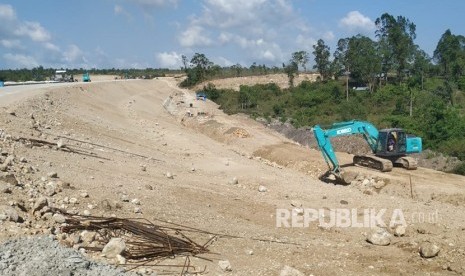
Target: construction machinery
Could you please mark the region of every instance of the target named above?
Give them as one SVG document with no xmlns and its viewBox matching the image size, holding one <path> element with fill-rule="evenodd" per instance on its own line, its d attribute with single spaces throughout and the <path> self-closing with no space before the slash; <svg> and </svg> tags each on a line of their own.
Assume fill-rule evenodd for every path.
<svg viewBox="0 0 465 276">
<path fill-rule="evenodd" d="M 391 171 L 394 165 L 403 167 L 410 170 L 417 169 L 417 161 L 413 158 L 406 155 L 413 153 L 418 153 L 422 151 L 422 142 L 421 138 L 408 134 L 403 130 L 399 128 L 394 128 L 378 130 L 375 126 L 368 122 L 354 120 L 345 122 L 335 123 L 328 129 L 324 130 L 318 125 L 313 127 L 314 136 L 326 162 L 328 165 L 329 169 L 325 176 L 334 175 L 338 181 L 348 184 L 347 179 L 345 179 L 332 145 L 330 139 L 334 137 L 345 136 L 359 134 L 366 140 L 373 154 L 363 155 L 355 155 L 352 160 L 355 165 L 367 167 L 384 172 Z"/>
<path fill-rule="evenodd" d="M 82 79 L 83 82 L 91 82 L 90 76 L 88 72 L 87 72 L 83 74 Z"/>
</svg>

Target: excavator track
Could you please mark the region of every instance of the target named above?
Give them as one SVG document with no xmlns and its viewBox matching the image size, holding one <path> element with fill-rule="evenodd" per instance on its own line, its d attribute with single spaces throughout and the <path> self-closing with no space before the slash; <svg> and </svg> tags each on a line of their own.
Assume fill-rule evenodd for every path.
<svg viewBox="0 0 465 276">
<path fill-rule="evenodd" d="M 353 157 L 353 161 L 355 165 L 366 167 L 378 170 L 382 172 L 387 172 L 391 171 L 393 167 L 393 163 L 390 160 L 381 158 L 373 155 L 356 155 Z"/>
<path fill-rule="evenodd" d="M 398 159 L 394 161 L 394 164 L 399 165 L 409 170 L 416 170 L 418 166 L 418 164 L 417 160 L 411 157 L 405 156 L 401 157 L 398 158 Z"/>
</svg>

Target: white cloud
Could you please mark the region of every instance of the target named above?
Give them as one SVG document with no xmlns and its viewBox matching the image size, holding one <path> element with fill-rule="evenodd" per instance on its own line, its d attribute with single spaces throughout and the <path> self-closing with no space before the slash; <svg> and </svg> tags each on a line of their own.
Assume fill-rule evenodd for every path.
<svg viewBox="0 0 465 276">
<path fill-rule="evenodd" d="M 365 16 L 358 11 L 351 11 L 343 18 L 339 21 L 339 26 L 354 32 L 359 31 L 366 32 L 374 30 L 375 26 L 374 22 L 369 18 L 370 17 Z"/>
<path fill-rule="evenodd" d="M 125 17 L 129 20 L 133 19 L 132 18 L 132 15 L 127 11 L 120 5 L 115 5 L 114 8 L 114 14 L 117 15 L 121 15 Z"/>
<path fill-rule="evenodd" d="M 204 34 L 204 28 L 200 26 L 191 26 L 182 33 L 181 34 L 178 38 L 180 44 L 184 47 L 185 47 L 208 46 L 212 44 L 211 40 L 208 36 Z"/>
<path fill-rule="evenodd" d="M 14 39 L 10 40 L 6 39 L 1 39 L 0 41 L 0 45 L 1 45 L 6 48 L 22 48 L 20 40 Z"/>
<path fill-rule="evenodd" d="M 171 52 L 167 52 L 157 53 L 156 55 L 156 59 L 158 63 L 159 66 L 163 68 L 177 69 L 181 67 L 182 61 L 182 55 L 179 54 L 173 51 Z"/>
<path fill-rule="evenodd" d="M 302 37 L 307 36 L 313 31 L 294 8 L 292 1 L 288 0 L 203 0 L 203 10 L 198 14 L 192 15 L 185 28 L 178 37 L 180 45 L 187 48 L 206 46 L 213 48 L 226 47 L 235 51 L 239 51 L 247 62 L 253 62 L 271 64 L 279 64 L 288 60 L 288 57 L 292 51 L 296 51 L 295 38 L 299 33 Z"/>
<path fill-rule="evenodd" d="M 56 52 L 60 51 L 60 48 L 54 44 L 50 42 L 46 42 L 45 44 L 44 42 L 44 47 L 49 50 L 51 51 L 55 51 Z"/>
<path fill-rule="evenodd" d="M 323 39 L 326 41 L 330 41 L 334 40 L 335 36 L 333 32 L 332 31 L 328 31 L 323 34 Z"/>
<path fill-rule="evenodd" d="M 317 40 L 317 39 L 314 38 L 309 36 L 305 36 L 301 34 L 299 34 L 296 39 L 295 42 L 296 40 L 297 47 L 303 50 L 307 50 L 308 51 L 313 49 L 312 46 L 312 45 L 316 44 Z"/>
<path fill-rule="evenodd" d="M 12 6 L 10 5 L 0 4 L 0 20 L 4 20 L 11 21 L 16 19 L 16 15 L 14 10 Z"/>
<path fill-rule="evenodd" d="M 84 54 L 83 56 L 83 52 L 77 45 L 71 44 L 73 45 L 69 45 L 68 49 L 63 53 L 63 60 L 69 63 L 73 63 L 81 61 L 85 61 Z"/>
<path fill-rule="evenodd" d="M 3 56 L 6 61 L 11 64 L 17 68 L 32 68 L 37 67 L 40 65 L 39 64 L 34 57 L 25 55 L 8 53 Z"/>
<path fill-rule="evenodd" d="M 36 42 L 43 42 L 48 41 L 51 39 L 51 35 L 39 24 L 41 23 L 33 22 L 24 22 L 24 23 L 18 26 L 18 28 L 13 32 L 18 36 L 25 36 Z"/>
<path fill-rule="evenodd" d="M 158 7 L 168 6 L 172 6 L 176 7 L 178 3 L 178 0 L 127 0 L 128 2 L 145 7 L 155 8 Z"/>
</svg>

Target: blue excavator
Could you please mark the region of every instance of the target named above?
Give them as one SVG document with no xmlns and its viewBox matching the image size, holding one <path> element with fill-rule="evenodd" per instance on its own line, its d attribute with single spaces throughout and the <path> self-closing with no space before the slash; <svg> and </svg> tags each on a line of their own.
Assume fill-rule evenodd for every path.
<svg viewBox="0 0 465 276">
<path fill-rule="evenodd" d="M 399 128 L 394 128 L 378 130 L 375 126 L 368 122 L 355 120 L 345 122 L 335 123 L 328 129 L 323 130 L 319 125 L 313 126 L 313 132 L 318 145 L 329 168 L 328 172 L 326 172 L 324 176 L 334 175 L 337 181 L 347 184 L 349 182 L 345 179 L 332 145 L 330 139 L 334 137 L 353 135 L 360 134 L 367 142 L 373 154 L 363 155 L 355 155 L 353 158 L 354 165 L 367 167 L 384 172 L 391 171 L 394 165 L 403 167 L 409 170 L 413 170 L 417 169 L 417 161 L 413 158 L 406 155 L 413 153 L 418 153 L 422 151 L 422 139 L 413 135 L 408 134 L 403 130 Z"/>
</svg>

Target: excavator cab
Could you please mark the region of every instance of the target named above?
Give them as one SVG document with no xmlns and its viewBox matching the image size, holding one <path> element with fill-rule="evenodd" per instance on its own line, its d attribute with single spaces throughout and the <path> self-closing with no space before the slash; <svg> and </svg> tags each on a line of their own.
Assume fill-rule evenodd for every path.
<svg viewBox="0 0 465 276">
<path fill-rule="evenodd" d="M 382 157 L 388 157 L 401 156 L 406 154 L 407 148 L 407 136 L 405 132 L 401 129 L 384 129 L 379 131 L 379 133 L 376 150 L 375 155 Z"/>
</svg>

